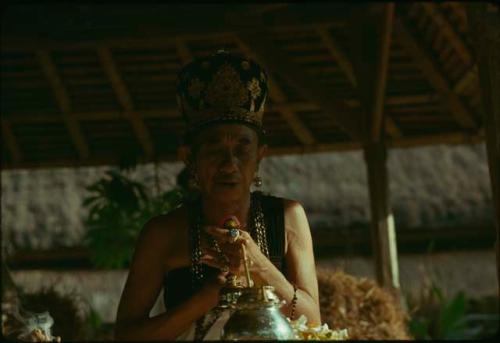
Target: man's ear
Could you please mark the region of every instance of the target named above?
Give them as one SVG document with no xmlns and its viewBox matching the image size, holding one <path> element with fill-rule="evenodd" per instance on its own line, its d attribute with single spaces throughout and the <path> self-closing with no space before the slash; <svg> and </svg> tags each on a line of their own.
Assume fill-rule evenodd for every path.
<svg viewBox="0 0 500 343">
<path fill-rule="evenodd" d="M 264 144 L 258 147 L 257 158 L 257 162 L 260 163 L 263 158 L 267 155 L 268 147 L 266 144 Z"/>
<path fill-rule="evenodd" d="M 186 167 L 191 168 L 193 163 L 192 159 L 192 155 L 190 147 L 184 145 L 177 148 L 177 156 L 179 160 L 183 161 L 186 166 Z"/>
</svg>

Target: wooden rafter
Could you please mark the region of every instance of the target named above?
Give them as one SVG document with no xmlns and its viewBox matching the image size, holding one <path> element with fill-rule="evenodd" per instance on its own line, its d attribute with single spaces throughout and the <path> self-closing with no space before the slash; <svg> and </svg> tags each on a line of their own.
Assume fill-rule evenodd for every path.
<svg viewBox="0 0 500 343">
<path fill-rule="evenodd" d="M 406 26 L 400 18 L 395 20 L 394 32 L 400 37 L 399 42 L 405 49 L 422 71 L 430 83 L 447 102 L 452 114 L 460 125 L 469 129 L 476 129 L 477 125 L 473 116 L 463 104 L 459 98 L 452 90 L 449 83 L 440 70 L 435 60 L 427 50 L 424 45 Z"/>
<path fill-rule="evenodd" d="M 242 34 L 254 32 L 254 24 L 250 27 L 245 29 L 240 29 L 236 28 L 233 30 L 224 25 L 224 31 L 215 31 L 208 28 L 205 33 L 158 33 L 139 38 L 116 38 L 112 37 L 107 39 L 74 41 L 69 42 L 64 41 L 24 38 L 13 38 L 7 37 L 2 39 L 2 49 L 7 52 L 30 52 L 37 48 L 45 48 L 53 50 L 61 49 L 66 50 L 98 49 L 100 46 L 104 45 L 110 48 L 121 48 L 125 49 L 134 48 L 149 48 L 152 46 L 160 48 L 165 47 L 170 49 L 177 39 L 188 40 L 197 40 L 201 39 L 214 40 L 231 40 L 234 36 L 235 32 L 241 32 Z M 345 23 L 332 20 L 325 20 L 318 22 L 308 23 L 301 25 L 287 25 L 268 28 L 270 32 L 280 33 L 288 33 L 292 34 L 304 30 L 313 30 L 319 26 L 324 27 L 343 27 Z"/>
<path fill-rule="evenodd" d="M 291 107 L 282 106 L 278 111 L 278 112 L 287 123 L 297 138 L 305 145 L 312 145 L 316 141 L 312 133 Z M 269 75 L 268 81 L 269 95 L 273 102 L 277 104 L 278 107 L 287 103 L 288 99 L 283 91 L 277 84 L 275 79 Z M 239 37 L 235 37 L 235 40 L 240 48 L 245 54 L 258 60 L 260 56 L 256 56 L 253 52 Z"/>
<path fill-rule="evenodd" d="M 398 106 L 416 104 L 421 105 L 436 101 L 438 97 L 434 92 L 427 94 L 421 94 L 394 96 L 387 97 L 385 103 L 390 106 Z M 124 111 L 97 111 L 93 112 L 73 112 L 72 115 L 77 120 L 93 121 L 116 120 L 130 117 L 132 113 L 127 113 Z M 266 108 L 267 111 L 273 111 L 280 112 L 288 110 L 294 112 L 307 112 L 322 111 L 319 106 L 310 102 L 287 102 L 285 103 L 277 103 L 269 104 Z M 57 123 L 61 121 L 61 117 L 56 114 L 21 114 L 11 113 L 9 120 L 13 123 L 29 123 L 33 124 L 38 123 Z M 173 107 L 166 107 L 164 108 L 157 108 L 141 110 L 141 116 L 144 118 L 154 118 L 175 119 L 179 119 L 179 112 L 177 108 Z M 349 106 L 355 108 L 360 107 L 360 102 L 356 99 L 344 101 Z M 398 138 L 401 136 L 392 136 L 392 138 Z"/>
<path fill-rule="evenodd" d="M 299 91 L 305 98 L 321 107 L 323 111 L 331 116 L 333 121 L 348 133 L 353 139 L 360 139 L 361 135 L 360 123 L 357 119 L 358 115 L 340 100 L 332 98 L 330 91 L 321 86 L 316 80 L 303 72 L 301 67 L 290 61 L 289 56 L 279 49 L 277 49 L 274 43 L 262 32 L 251 33 L 239 35 L 239 37 L 259 58 L 259 60 L 271 70 L 279 74 Z"/>
<path fill-rule="evenodd" d="M 319 27 L 316 31 L 325 47 L 326 47 L 330 54 L 334 59 L 340 67 L 348 79 L 350 84 L 354 87 L 356 87 L 356 78 L 354 73 L 352 64 L 349 60 L 336 41 L 326 29 Z"/>
<path fill-rule="evenodd" d="M 85 159 L 89 157 L 89 150 L 88 145 L 82 133 L 78 122 L 71 112 L 71 102 L 66 89 L 58 72 L 56 66 L 51 57 L 49 52 L 44 50 L 37 50 L 36 55 L 37 59 L 47 79 L 50 84 L 57 103 L 60 109 L 62 116 L 71 138 L 81 158 Z"/>
<path fill-rule="evenodd" d="M 178 36 L 207 39 L 207 35 L 233 34 L 237 32 L 252 32 L 255 28 L 255 22 L 239 20 L 228 11 L 234 10 L 235 14 L 246 15 L 252 8 L 261 6 L 236 7 L 230 6 L 224 10 L 204 7 L 190 6 L 166 6 L 162 8 L 150 6 L 145 6 L 137 11 L 131 11 L 123 6 L 119 6 L 125 8 L 118 8 L 113 11 L 107 10 L 97 11 L 93 14 L 95 22 L 114 22 L 114 30 L 103 30 L 99 38 L 89 32 L 81 24 L 85 18 L 80 17 L 80 21 L 64 20 L 64 15 L 58 11 L 53 10 L 49 7 L 45 8 L 48 18 L 61 21 L 60 25 L 48 25 L 44 31 L 47 39 L 16 39 L 15 29 L 28 26 L 27 18 L 33 18 L 27 15 L 21 18 L 6 15 L 4 21 L 10 24 L 5 26 L 9 29 L 12 25 L 14 30 L 2 30 L 2 44 L 5 36 L 11 42 L 15 40 L 29 44 L 34 43 L 47 49 L 57 46 L 66 45 L 92 48 L 87 44 L 92 41 L 93 51 L 102 44 L 113 49 L 119 46 L 130 48 L 133 40 L 142 46 L 151 45 L 151 41 L 171 43 Z M 300 6 L 291 6 L 285 11 L 276 11 L 273 15 L 276 24 L 268 25 L 275 32 L 291 32 L 309 28 L 318 24 L 342 26 L 345 19 L 340 12 L 348 6 L 342 4 L 331 6 L 320 5 L 308 5 L 308 9 L 318 6 L 318 11 L 301 11 Z M 71 32 L 71 36 L 62 34 L 57 30 Z M 142 23 L 138 26 L 127 24 L 128 20 L 135 23 Z M 67 15 L 73 15 L 78 18 L 78 13 L 69 11 Z M 122 18 L 121 22 L 116 21 L 117 16 Z M 138 18 L 147 18 L 140 22 Z M 226 16 L 233 20 L 226 20 Z M 221 25 L 212 25 L 219 22 Z M 129 37 L 135 37 L 131 41 Z"/>
<path fill-rule="evenodd" d="M 471 53 L 459 35 L 452 26 L 439 9 L 440 3 L 425 2 L 421 2 L 420 4 L 428 15 L 432 18 L 439 28 L 440 32 L 439 33 L 444 35 L 447 39 L 447 40 L 453 47 L 462 60 L 467 66 L 471 66 L 472 60 Z"/>
<path fill-rule="evenodd" d="M 392 148 L 410 148 L 429 145 L 444 144 L 451 145 L 476 144 L 484 142 L 484 136 L 476 135 L 472 135 L 461 133 L 438 134 L 412 137 L 404 137 L 392 139 L 387 141 L 387 147 Z M 359 150 L 362 146 L 361 142 L 346 141 L 348 142 L 325 143 L 321 143 L 308 146 L 302 145 L 286 147 L 270 147 L 269 152 L 270 155 L 277 155 L 315 153 L 338 151 L 346 151 Z M 75 159 L 56 159 L 45 162 L 43 166 L 46 167 L 91 166 L 115 164 L 119 162 L 117 156 L 108 156 L 104 157 L 92 157 L 84 161 Z M 0 165 L 2 170 L 18 168 L 37 168 L 41 167 L 40 163 L 23 160 L 22 162 L 15 164 L 11 163 L 7 163 Z M 177 155 L 174 153 L 170 155 L 157 155 L 157 161 L 177 161 Z M 146 159 L 141 162 L 148 162 Z"/>
<path fill-rule="evenodd" d="M 349 82 L 354 89 L 358 88 L 357 87 L 356 77 L 353 68 L 352 64 L 344 52 L 336 41 L 328 31 L 328 30 L 322 27 L 318 27 L 316 31 L 325 47 L 326 47 L 330 54 L 337 63 L 346 76 Z M 385 121 L 385 129 L 388 134 L 392 137 L 400 137 L 403 135 L 397 125 L 391 117 L 386 116 Z"/>
<path fill-rule="evenodd" d="M 452 45 L 454 49 L 464 63 L 464 64 L 468 66 L 468 70 L 463 75 L 452 87 L 453 91 L 458 94 L 462 93 L 465 88 L 475 79 L 477 79 L 477 66 L 473 62 L 472 54 L 460 36 L 448 20 L 439 9 L 439 3 L 423 2 L 420 4 L 428 15 L 432 18 L 439 28 L 441 33 L 446 37 L 448 42 Z"/>
<path fill-rule="evenodd" d="M 277 10 L 281 10 L 285 9 L 291 5 L 287 3 L 274 3 L 276 4 L 271 4 L 259 6 L 253 9 L 252 12 L 252 13 L 259 14 L 276 11 Z"/>
<path fill-rule="evenodd" d="M 2 118 L 1 122 L 2 136 L 7 148 L 11 155 L 14 163 L 20 163 L 23 159 L 23 155 L 17 141 L 16 137 L 12 131 L 11 124 L 7 119 Z"/>
<path fill-rule="evenodd" d="M 98 50 L 98 54 L 103 67 L 110 81 L 118 99 L 121 105 L 125 110 L 125 114 L 127 115 L 127 119 L 131 122 L 134 132 L 144 151 L 148 157 L 154 156 L 154 145 L 150 133 L 142 119 L 134 108 L 131 96 L 120 74 L 119 73 L 112 55 L 110 49 L 106 47 L 100 47 Z"/>
<path fill-rule="evenodd" d="M 462 93 L 466 88 L 473 80 L 477 80 L 478 76 L 477 71 L 477 65 L 474 64 L 473 66 L 466 71 L 463 75 L 453 86 L 453 92 L 457 93 L 458 94 Z"/>
</svg>

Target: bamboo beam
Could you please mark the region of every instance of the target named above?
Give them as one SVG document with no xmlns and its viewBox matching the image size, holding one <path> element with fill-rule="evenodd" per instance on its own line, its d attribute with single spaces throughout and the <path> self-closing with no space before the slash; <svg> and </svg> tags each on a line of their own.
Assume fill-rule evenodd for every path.
<svg viewBox="0 0 500 343">
<path fill-rule="evenodd" d="M 433 103 L 439 98 L 433 93 L 427 94 L 420 94 L 396 96 L 390 96 L 386 98 L 386 105 L 391 106 L 396 106 L 417 104 L 420 105 L 429 103 Z M 118 120 L 131 116 L 131 113 L 126 113 L 126 111 L 97 111 L 93 112 L 73 112 L 72 115 L 75 119 L 89 121 Z M 316 104 L 308 102 L 287 102 L 285 103 L 273 103 L 266 107 L 266 112 L 274 111 L 279 112 L 288 110 L 294 112 L 308 112 L 321 111 L 321 108 Z M 14 113 L 9 116 L 9 120 L 13 123 L 29 123 L 33 124 L 40 123 L 57 123 L 61 121 L 61 117 L 56 114 L 18 114 Z M 153 118 L 180 119 L 178 109 L 174 107 L 160 108 L 141 110 L 141 114 L 143 118 Z M 349 106 L 355 108 L 360 108 L 360 102 L 356 99 L 349 99 L 344 102 Z M 392 138 L 400 138 L 400 135 L 391 135 Z"/>
<path fill-rule="evenodd" d="M 429 146 L 441 144 L 450 145 L 478 144 L 484 142 L 484 136 L 478 135 L 473 135 L 461 133 L 436 134 L 424 136 L 404 137 L 388 140 L 387 145 L 388 148 L 411 148 L 423 146 Z M 35 162 L 23 160 L 19 163 L 7 163 L 0 165 L 1 170 L 7 170 L 25 168 L 29 169 L 44 168 L 71 167 L 110 165 L 115 165 L 119 163 L 119 158 L 115 155 L 100 157 L 92 157 L 84 161 L 76 159 L 57 159 L 40 162 Z M 362 148 L 361 142 L 348 142 L 319 143 L 309 146 L 302 145 L 286 147 L 270 147 L 269 151 L 269 155 L 310 154 L 337 151 L 349 151 L 358 150 Z M 179 161 L 175 152 L 170 155 L 166 154 L 157 155 L 156 161 L 169 161 L 167 162 Z M 141 157 L 137 163 L 148 163 L 153 161 Z"/>
<path fill-rule="evenodd" d="M 121 105 L 126 110 L 123 113 L 127 115 L 127 119 L 131 122 L 134 132 L 144 151 L 148 157 L 152 157 L 155 154 L 153 141 L 149 132 L 144 122 L 137 112 L 134 108 L 131 96 L 120 74 L 119 73 L 112 55 L 110 49 L 106 47 L 100 47 L 98 50 L 98 54 L 102 65 L 109 79 Z"/>
<path fill-rule="evenodd" d="M 313 145 L 316 141 L 312 133 L 291 107 L 283 106 L 289 102 L 284 91 L 280 88 L 271 74 L 268 74 L 268 83 L 269 95 L 273 102 L 277 104 L 278 112 L 287 123 L 294 134 L 304 145 Z M 257 60 L 259 60 L 259 56 L 256 56 L 255 54 L 248 45 L 236 36 L 234 38 L 240 49 L 244 54 Z M 264 63 L 263 67 L 266 67 Z"/>
<path fill-rule="evenodd" d="M 422 105 L 436 102 L 440 97 L 434 93 L 425 93 L 423 94 L 414 94 L 395 96 L 390 96 L 386 98 L 386 105 L 391 106 L 411 105 L 414 104 Z M 72 115 L 76 120 L 94 121 L 111 120 L 118 120 L 129 117 L 131 114 L 124 111 L 95 111 L 91 112 L 73 112 Z M 57 123 L 61 122 L 61 117 L 57 114 L 29 114 L 25 113 L 21 114 L 13 113 L 9 115 L 9 120 L 13 123 L 28 123 L 32 124 L 41 123 Z M 310 102 L 289 102 L 280 104 L 274 103 L 267 106 L 266 111 L 274 111 L 278 112 L 288 110 L 295 112 L 307 112 L 322 111 L 319 106 Z M 141 110 L 141 114 L 143 118 L 152 118 L 181 119 L 177 107 L 165 107 L 163 108 L 157 108 Z M 358 99 L 349 99 L 344 102 L 349 106 L 355 108 L 360 108 L 360 103 Z M 391 138 L 400 138 L 400 135 L 391 136 Z"/>
<path fill-rule="evenodd" d="M 312 133 L 305 125 L 296 112 L 289 107 L 283 106 L 277 111 L 281 116 L 287 123 L 294 134 L 304 145 L 313 145 L 316 141 Z M 281 91 L 276 84 L 274 80 L 269 80 L 269 93 L 271 98 L 275 99 L 278 105 L 281 103 L 285 103 L 286 99 L 284 95 Z"/>
<path fill-rule="evenodd" d="M 247 33 L 238 36 L 255 54 L 264 65 L 274 72 L 279 74 L 292 85 L 307 99 L 321 107 L 324 112 L 332 115 L 332 120 L 349 134 L 353 139 L 359 139 L 361 135 L 360 123 L 358 119 L 359 115 L 353 111 L 340 100 L 333 99 L 330 92 L 319 84 L 312 78 L 301 71 L 301 67 L 292 62 L 287 54 L 276 48 L 275 44 L 261 32 Z"/>
<path fill-rule="evenodd" d="M 500 291 L 500 175 L 500 99 L 498 95 L 500 91 L 500 15 L 498 7 L 485 3 L 467 4 L 467 15 L 469 24 L 469 28 L 476 43 L 476 50 L 482 101 L 484 126 L 486 135 L 486 143 L 490 176 L 494 207 L 496 230 L 497 279 L 498 283 L 497 287 Z"/>
<path fill-rule="evenodd" d="M 84 49 L 95 50 L 102 46 L 106 46 L 110 48 L 130 49 L 131 48 L 172 48 L 178 38 L 186 41 L 202 39 L 213 41 L 231 41 L 235 33 L 253 33 L 255 25 L 244 28 L 236 27 L 233 29 L 226 25 L 221 25 L 219 30 L 214 30 L 213 24 L 211 28 L 206 30 L 202 33 L 188 33 L 184 32 L 172 33 L 158 32 L 149 34 L 139 38 L 121 37 L 112 37 L 103 39 L 75 40 L 67 41 L 47 38 L 45 39 L 2 37 L 2 50 L 8 52 L 31 52 L 35 49 L 66 50 L 80 50 Z M 318 27 L 345 27 L 345 22 L 334 21 L 330 19 L 301 24 L 281 25 L 266 28 L 269 33 L 284 34 L 312 30 Z"/>
<path fill-rule="evenodd" d="M 477 66 L 473 63 L 473 59 L 471 53 L 460 36 L 451 24 L 445 17 L 438 7 L 440 6 L 439 4 L 422 2 L 421 5 L 426 13 L 430 16 L 439 27 L 441 33 L 446 37 L 465 65 L 469 67 L 467 71 L 452 87 L 454 93 L 460 94 L 473 79 L 477 78 Z"/>
<path fill-rule="evenodd" d="M 319 36 L 331 55 L 337 63 L 348 79 L 352 87 L 356 89 L 357 87 L 356 77 L 355 77 L 352 64 L 347 57 L 338 44 L 328 32 L 328 30 L 324 28 L 318 28 L 316 31 Z M 385 125 L 385 129 L 388 134 L 392 137 L 400 137 L 403 135 L 394 120 L 390 116 L 386 116 Z"/>
<path fill-rule="evenodd" d="M 471 54 L 463 41 L 448 20 L 447 20 L 438 7 L 441 4 L 437 3 L 425 2 L 420 3 L 426 14 L 432 18 L 439 28 L 441 34 L 445 36 L 456 52 L 467 66 L 471 66 L 472 60 Z"/>
<path fill-rule="evenodd" d="M 8 150 L 12 157 L 14 163 L 20 163 L 23 159 L 23 155 L 21 149 L 20 149 L 14 134 L 12 131 L 11 124 L 7 119 L 2 119 L 1 121 L 2 137 L 6 145 Z"/>
<path fill-rule="evenodd" d="M 252 32 L 255 27 L 255 22 L 242 20 L 236 17 L 249 16 L 251 8 L 236 6 L 219 5 L 215 7 L 211 6 L 162 6 L 162 8 L 149 6 L 132 9 L 128 6 L 110 7 L 94 11 L 92 15 L 95 22 L 108 23 L 114 22 L 113 30 L 104 30 L 100 36 L 108 40 L 120 40 L 124 41 L 129 37 L 137 37 L 136 41 L 147 40 L 140 44 L 144 47 L 152 38 L 162 40 L 175 37 L 179 35 L 196 37 L 206 39 L 206 35 L 238 32 L 243 31 Z M 45 15 L 45 20 L 49 22 L 43 28 L 44 36 L 77 46 L 90 41 L 97 42 L 94 34 L 90 34 L 86 28 L 81 25 L 86 18 L 77 12 L 67 11 L 63 12 L 47 6 L 38 11 L 26 11 L 26 15 L 21 17 L 4 16 L 5 28 L 2 32 L 2 38 L 16 36 L 16 31 L 22 31 L 27 36 L 31 33 L 27 29 L 33 21 L 40 22 L 41 15 Z M 316 25 L 342 25 L 345 20 L 342 12 L 348 8 L 347 4 L 309 4 L 291 7 L 285 11 L 272 12 L 273 21 L 266 24 L 275 32 L 291 32 Z M 47 40 L 38 40 L 34 39 L 30 41 L 48 49 Z M 42 36 L 33 29 L 32 37 Z M 94 48 L 101 44 L 106 44 L 102 39 Z M 65 20 L 68 15 L 76 20 Z M 132 45 L 124 45 L 130 49 Z M 63 34 L 70 31 L 72 34 Z M 117 22 L 116 18 L 122 19 Z"/>
<path fill-rule="evenodd" d="M 478 78 L 477 65 L 473 65 L 472 67 L 468 69 L 460 79 L 454 84 L 453 88 L 453 92 L 458 94 L 462 93 L 465 89 L 472 81 L 477 79 Z"/>
<path fill-rule="evenodd" d="M 63 120 L 74 144 L 81 158 L 85 159 L 89 157 L 89 150 L 88 145 L 81 131 L 79 123 L 77 121 L 71 113 L 71 102 L 69 97 L 57 70 L 56 66 L 48 52 L 44 50 L 38 50 L 36 53 L 36 57 L 44 73 L 46 78 L 49 82 L 57 103 L 61 111 Z"/>
<path fill-rule="evenodd" d="M 395 31 L 400 38 L 398 43 L 411 55 L 430 83 L 447 102 L 452 114 L 460 125 L 469 129 L 476 129 L 477 125 L 472 115 L 462 103 L 458 96 L 452 92 L 448 82 L 439 69 L 435 61 L 425 48 L 422 42 L 419 41 L 416 36 L 411 33 L 401 19 L 395 19 Z"/>
<path fill-rule="evenodd" d="M 364 147 L 364 155 L 367 168 L 371 214 L 371 227 L 373 252 L 375 259 L 375 272 L 377 281 L 381 286 L 393 291 L 399 290 L 399 272 L 398 265 L 396 236 L 393 216 L 389 204 L 389 192 L 386 162 L 386 147 L 383 141 L 379 141 L 375 143 L 367 143 Z"/>
<path fill-rule="evenodd" d="M 327 29 L 323 28 L 317 28 L 316 31 L 325 47 L 326 47 L 330 54 L 334 59 L 337 63 L 348 79 L 350 84 L 354 87 L 357 86 L 356 82 L 356 78 L 354 73 L 352 64 L 349 60 L 336 41 L 330 34 Z"/>
</svg>

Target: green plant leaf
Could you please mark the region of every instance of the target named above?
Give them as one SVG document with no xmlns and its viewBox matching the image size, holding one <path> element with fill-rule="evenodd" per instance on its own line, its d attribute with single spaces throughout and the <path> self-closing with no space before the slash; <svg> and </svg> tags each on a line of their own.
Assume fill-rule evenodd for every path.
<svg viewBox="0 0 500 343">
<path fill-rule="evenodd" d="M 439 336 L 444 338 L 448 336 L 453 330 L 461 329 L 460 324 L 461 319 L 465 316 L 466 310 L 466 301 L 464 293 L 460 292 L 453 298 L 447 303 L 445 303 L 440 313 L 439 320 Z"/>
<path fill-rule="evenodd" d="M 433 283 L 432 282 L 431 289 L 432 293 L 437 296 L 437 297 L 440 302 L 440 303 L 444 303 L 446 301 L 442 291 L 438 286 Z"/>
<path fill-rule="evenodd" d="M 409 330 L 412 336 L 416 339 L 429 339 L 429 321 L 425 319 L 412 319 L 409 323 Z"/>
<path fill-rule="evenodd" d="M 89 315 L 87 319 L 89 326 L 90 324 L 91 329 L 95 331 L 99 330 L 103 323 L 103 322 L 99 313 L 92 307 L 91 306 Z"/>
<path fill-rule="evenodd" d="M 84 219 L 87 231 L 83 241 L 90 250 L 92 262 L 99 268 L 122 268 L 127 266 L 131 260 L 136 239 L 144 224 L 151 218 L 163 213 L 167 213 L 182 204 L 184 194 L 176 188 L 159 196 L 151 197 L 146 187 L 142 184 L 130 179 L 117 170 L 107 170 L 103 178 L 86 187 L 90 193 L 83 203 L 89 212 Z"/>
</svg>

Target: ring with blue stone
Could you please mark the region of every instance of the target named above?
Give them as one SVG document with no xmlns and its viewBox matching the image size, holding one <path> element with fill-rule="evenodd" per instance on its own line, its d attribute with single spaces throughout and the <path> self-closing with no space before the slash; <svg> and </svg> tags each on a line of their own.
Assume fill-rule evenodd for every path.
<svg viewBox="0 0 500 343">
<path fill-rule="evenodd" d="M 233 228 L 232 227 L 229 231 L 229 235 L 232 239 L 234 243 L 235 242 L 239 236 L 240 234 L 240 233 L 239 229 Z"/>
</svg>

